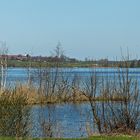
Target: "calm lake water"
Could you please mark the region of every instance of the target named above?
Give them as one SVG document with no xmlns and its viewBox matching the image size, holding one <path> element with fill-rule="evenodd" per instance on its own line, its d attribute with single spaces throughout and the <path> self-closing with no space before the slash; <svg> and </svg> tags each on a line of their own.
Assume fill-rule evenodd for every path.
<svg viewBox="0 0 140 140">
<path fill-rule="evenodd" d="M 89 104 L 87 103 L 82 104 L 78 104 L 68 103 L 69 104 L 65 104 L 47 105 L 42 107 L 37 105 L 33 107 L 32 113 L 33 119 L 32 133 L 34 137 L 47 137 L 48 135 L 43 133 L 43 130 L 40 124 L 43 118 L 44 117 L 46 121 L 46 126 L 49 125 L 51 126 L 50 131 L 52 132 L 52 136 L 55 137 L 75 138 L 80 137 L 86 137 L 88 136 L 87 131 L 87 127 L 93 130 L 91 123 L 92 124 L 93 124 L 92 117 Z M 43 116 L 42 114 L 43 112 Z"/>
<path fill-rule="evenodd" d="M 127 70 L 125 69 L 118 70 L 117 68 L 86 68 L 59 68 L 59 70 L 58 71 L 66 76 L 67 76 L 71 77 L 76 75 L 82 77 L 87 77 L 94 73 L 96 73 L 96 76 L 100 77 L 102 76 L 106 77 L 110 77 L 110 78 L 115 76 L 116 75 L 121 72 L 125 72 Z M 12 85 L 19 82 L 20 83 L 27 83 L 27 81 L 29 77 L 29 73 L 30 71 L 30 76 L 33 80 L 33 78 L 38 78 L 38 76 L 41 71 L 41 70 L 37 69 L 31 69 L 29 70 L 25 68 L 8 68 L 7 73 L 7 78 L 6 76 L 7 82 L 7 86 Z M 136 78 L 140 77 L 140 68 L 129 68 L 129 76 L 132 77 Z M 47 71 L 55 72 L 55 69 L 52 68 L 50 71 L 50 69 Z M 43 68 L 42 70 L 43 71 Z"/>
<path fill-rule="evenodd" d="M 93 123 L 93 117 L 91 113 L 91 109 L 89 104 L 87 103 L 77 104 L 69 103 L 67 104 L 46 105 L 42 106 L 36 105 L 32 107 L 32 117 L 33 123 L 32 128 L 32 132 L 31 132 L 34 137 L 44 137 L 50 134 L 46 134 L 42 128 L 40 124 L 41 121 L 44 120 L 47 126 L 45 127 L 50 126 L 51 131 L 53 137 L 64 137 L 69 138 L 74 137 L 72 138 L 81 137 L 87 137 L 89 132 L 90 131 L 95 132 L 98 130 L 92 125 Z M 114 75 L 118 75 L 119 73 L 118 69 L 110 68 L 95 68 L 97 69 L 89 68 L 61 68 L 60 67 L 59 72 L 64 74 L 66 76 L 73 77 L 71 76 L 77 75 L 83 78 L 86 78 L 96 71 L 96 76 L 101 77 L 108 77 L 113 80 L 114 76 Z M 7 72 L 7 86 L 13 86 L 17 83 L 27 83 L 27 81 L 29 77 L 29 70 L 24 68 L 9 68 Z M 140 68 L 131 68 L 133 69 L 129 69 L 129 77 L 133 77 L 138 79 L 139 81 L 140 73 Z M 40 70 L 34 69 L 30 69 L 30 77 L 38 79 L 36 72 Z M 121 69 L 120 71 L 122 72 L 124 71 L 125 73 L 125 69 Z M 52 69 L 51 72 L 55 72 L 55 69 Z"/>
</svg>

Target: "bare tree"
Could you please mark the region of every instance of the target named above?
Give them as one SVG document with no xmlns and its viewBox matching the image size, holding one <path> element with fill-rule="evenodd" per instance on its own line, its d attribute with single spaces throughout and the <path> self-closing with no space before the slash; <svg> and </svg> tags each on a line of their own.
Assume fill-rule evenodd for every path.
<svg viewBox="0 0 140 140">
<path fill-rule="evenodd" d="M 54 50 L 55 56 L 59 58 L 64 54 L 64 51 L 61 47 L 61 43 L 59 41 L 55 49 Z"/>
<path fill-rule="evenodd" d="M 0 87 L 2 91 L 4 89 L 6 85 L 7 71 L 7 59 L 8 61 L 7 56 L 8 50 L 6 46 L 6 42 L 1 41 L 0 44 L 1 42 L 0 55 L 0 59 L 1 73 L 1 78 Z"/>
<path fill-rule="evenodd" d="M 100 103 L 96 102 L 96 100 L 99 95 L 99 91 L 98 93 L 100 86 L 100 82 L 96 74 L 96 70 L 93 72 L 92 72 L 91 76 L 87 78 L 88 79 L 84 81 L 84 85 L 83 88 L 84 86 L 83 94 L 87 97 L 90 104 L 93 117 L 93 120 L 97 126 L 99 133 L 102 133 L 102 126 L 100 113 L 100 109 L 101 109 L 99 104 Z"/>
</svg>

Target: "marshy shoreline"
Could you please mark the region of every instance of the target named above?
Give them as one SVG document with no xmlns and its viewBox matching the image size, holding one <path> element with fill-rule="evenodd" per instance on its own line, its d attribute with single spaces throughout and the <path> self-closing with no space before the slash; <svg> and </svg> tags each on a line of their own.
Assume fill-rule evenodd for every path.
<svg viewBox="0 0 140 140">
<path fill-rule="evenodd" d="M 63 109 L 58 111 L 67 110 L 68 112 L 70 111 L 63 107 L 70 103 L 75 109 L 75 105 L 79 106 L 80 110 L 79 114 L 82 115 L 78 117 L 84 117 L 80 112 L 88 110 L 84 114 L 89 120 L 84 120 L 82 126 L 84 128 L 83 131 L 80 127 L 80 124 L 72 124 L 79 126 L 78 130 L 80 134 L 79 138 L 80 137 L 85 136 L 91 137 L 95 132 L 102 135 L 117 135 L 121 134 L 130 135 L 139 134 L 139 129 L 140 127 L 139 122 L 140 112 L 139 114 L 140 102 L 139 83 L 138 79 L 131 76 L 130 77 L 129 68 L 121 69 L 117 68 L 117 72 L 113 74 L 111 73 L 112 78 L 109 78 L 109 72 L 104 74 L 100 76 L 101 72 L 99 73 L 94 69 L 90 73 L 85 79 L 81 78 L 77 73 L 69 76 L 68 73 L 58 68 L 51 69 L 45 68 L 47 69 L 41 68 L 42 69 L 37 69 L 32 73 L 28 73 L 28 78 L 26 84 L 18 84 L 10 88 L 6 87 L 1 89 L 0 100 L 1 109 L 0 128 L 0 135 L 5 136 L 11 136 L 22 137 L 32 135 L 28 134 L 36 129 L 39 129 L 40 134 L 37 134 L 41 137 L 50 137 L 50 138 L 58 136 L 59 137 L 65 136 L 59 131 L 64 131 L 60 124 L 61 124 L 62 120 L 60 121 L 56 120 L 61 116 L 56 116 L 54 119 L 54 113 L 58 108 Z M 39 125 L 33 126 L 32 122 L 34 120 L 30 120 L 30 111 L 33 106 L 37 106 L 39 120 L 38 121 Z M 32 74 L 36 75 L 35 79 L 32 79 Z M 62 115 L 63 116 L 67 115 L 65 111 Z M 82 107 L 83 103 L 86 106 Z M 71 108 L 71 105 L 66 107 Z M 33 115 L 36 116 L 36 113 Z M 34 126 L 34 128 L 30 127 Z"/>
<path fill-rule="evenodd" d="M 90 101 L 88 100 L 91 100 L 95 102 L 107 102 L 109 101 L 120 102 L 125 100 L 123 97 L 115 96 L 116 95 L 108 97 L 101 96 L 101 95 L 97 97 L 93 97 L 90 99 L 85 95 L 87 94 L 82 91 L 76 90 L 75 89 L 75 94 L 73 95 L 74 94 L 70 95 L 67 95 L 67 93 L 62 94 L 61 96 L 59 95 L 49 95 L 51 96 L 47 95 L 41 94 L 40 89 L 36 89 L 38 88 L 31 86 L 33 87 L 29 87 L 28 85 L 19 85 L 21 86 L 17 86 L 13 89 L 5 89 L 5 91 L 12 92 L 12 90 L 17 90 L 15 91 L 21 95 L 25 96 L 27 99 L 27 104 L 30 105 L 38 105 L 45 104 L 43 105 L 52 104 L 57 104 L 74 103 L 86 103 Z"/>
</svg>

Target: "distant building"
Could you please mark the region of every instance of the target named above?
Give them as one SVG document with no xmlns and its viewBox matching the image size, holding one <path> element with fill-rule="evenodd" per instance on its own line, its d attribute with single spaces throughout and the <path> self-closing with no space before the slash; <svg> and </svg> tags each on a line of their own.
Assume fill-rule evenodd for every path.
<svg viewBox="0 0 140 140">
<path fill-rule="evenodd" d="M 37 61 L 52 62 L 74 62 L 78 61 L 74 58 L 70 58 L 65 56 L 64 58 L 64 56 L 59 58 L 60 57 L 54 56 L 47 56 L 49 57 L 45 56 L 31 56 L 28 54 L 24 55 L 20 54 L 16 55 L 11 55 L 7 54 L 9 55 L 0 55 L 0 60 L 2 58 L 6 58 L 10 60 L 21 60 L 19 61 L 29 60 L 29 59 L 33 61 Z"/>
<path fill-rule="evenodd" d="M 27 60 L 27 56 L 25 56 L 20 54 L 18 55 L 0 55 L 0 58 L 6 58 L 10 60 Z"/>
</svg>

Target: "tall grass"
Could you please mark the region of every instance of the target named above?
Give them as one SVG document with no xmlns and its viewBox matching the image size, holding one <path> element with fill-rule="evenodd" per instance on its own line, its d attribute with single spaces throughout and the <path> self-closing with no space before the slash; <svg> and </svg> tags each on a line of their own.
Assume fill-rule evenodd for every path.
<svg viewBox="0 0 140 140">
<path fill-rule="evenodd" d="M 28 135 L 29 135 L 29 130 L 30 126 L 29 124 L 30 112 L 30 108 L 27 104 L 27 98 L 26 93 L 23 93 L 23 91 L 15 88 L 15 89 L 10 90 L 6 90 L 1 93 L 0 98 L 0 136 L 24 137 Z"/>
</svg>

